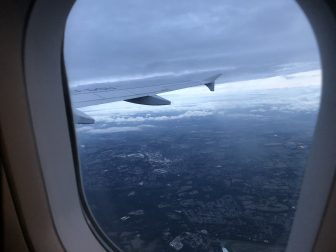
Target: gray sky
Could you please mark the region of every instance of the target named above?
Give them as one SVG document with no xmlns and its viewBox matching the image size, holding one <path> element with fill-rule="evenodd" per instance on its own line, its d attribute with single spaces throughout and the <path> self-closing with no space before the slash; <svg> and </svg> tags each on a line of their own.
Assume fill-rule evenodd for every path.
<svg viewBox="0 0 336 252">
<path fill-rule="evenodd" d="M 121 1 L 111 0 L 78 0 L 69 16 L 65 37 L 65 57 L 69 81 L 73 83 L 104 79 L 118 80 L 142 76 L 160 75 L 189 72 L 220 70 L 226 73 L 234 72 L 243 74 L 244 68 L 265 68 L 265 66 L 286 65 L 296 66 L 306 63 L 318 63 L 318 54 L 314 38 L 308 22 L 302 12 L 293 0 L 272 1 L 268 0 L 171 0 L 167 1 L 149 0 L 125 0 Z"/>
</svg>

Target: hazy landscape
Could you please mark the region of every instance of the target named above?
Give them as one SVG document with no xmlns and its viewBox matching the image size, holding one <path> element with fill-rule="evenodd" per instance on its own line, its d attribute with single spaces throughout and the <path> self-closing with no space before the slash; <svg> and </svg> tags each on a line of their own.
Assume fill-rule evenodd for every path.
<svg viewBox="0 0 336 252">
<path fill-rule="evenodd" d="M 104 231 L 122 250 L 130 251 L 284 251 L 294 216 L 305 165 L 311 142 L 318 109 L 320 89 L 320 70 L 293 73 L 253 80 L 232 82 L 217 85 L 215 93 L 209 93 L 205 86 L 168 93 L 162 96 L 172 100 L 173 105 L 164 107 L 150 107 L 119 102 L 83 109 L 97 119 L 97 123 L 92 125 L 78 125 L 77 129 L 83 185 L 90 208 L 95 218 Z"/>
</svg>

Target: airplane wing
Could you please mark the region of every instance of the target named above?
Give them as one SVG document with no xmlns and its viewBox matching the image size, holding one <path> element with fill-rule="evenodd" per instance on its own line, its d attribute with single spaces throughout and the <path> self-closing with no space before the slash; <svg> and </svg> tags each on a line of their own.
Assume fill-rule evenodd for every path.
<svg viewBox="0 0 336 252">
<path fill-rule="evenodd" d="M 216 74 L 202 79 L 202 80 L 193 79 L 173 81 L 175 80 L 152 79 L 146 80 L 146 84 L 142 81 L 130 81 L 114 82 L 98 83 L 78 86 L 70 89 L 74 114 L 75 122 L 81 124 L 94 123 L 94 119 L 82 112 L 76 109 L 83 107 L 118 101 L 124 101 L 146 105 L 170 105 L 171 102 L 157 95 L 157 94 L 195 86 L 206 85 L 210 91 L 214 91 L 214 86 L 216 79 L 222 74 Z"/>
</svg>

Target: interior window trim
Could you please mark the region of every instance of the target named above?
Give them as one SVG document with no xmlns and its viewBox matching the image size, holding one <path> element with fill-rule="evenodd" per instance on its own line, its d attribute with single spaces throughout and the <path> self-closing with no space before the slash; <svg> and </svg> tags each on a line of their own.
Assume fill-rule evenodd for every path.
<svg viewBox="0 0 336 252">
<path fill-rule="evenodd" d="M 76 179 L 75 163 L 73 153 L 74 149 L 71 140 L 71 131 L 67 109 L 64 93 L 64 78 L 62 78 L 62 44 L 67 16 L 74 2 L 73 0 L 44 1 L 36 0 L 30 16 L 21 47 L 17 45 L 10 32 L 1 30 L 0 35 L 9 41 L 4 55 L 15 56 L 8 69 L 12 70 L 2 76 L 1 82 L 12 86 L 6 89 L 1 87 L 1 91 L 7 99 L 0 99 L 1 116 L 7 118 L 1 124 L 2 153 L 6 159 L 5 172 L 9 178 L 11 191 L 16 197 L 16 207 L 22 215 L 21 224 L 27 231 L 27 237 L 35 251 L 58 251 L 104 251 L 108 249 L 99 241 L 90 228 L 90 219 L 85 217 Z M 336 64 L 336 32 L 335 6 L 328 0 L 298 0 L 314 29 L 320 50 L 323 78 L 322 99 L 311 154 L 306 170 L 298 206 L 287 249 L 288 252 L 309 251 L 319 248 L 319 233 L 329 200 L 333 198 L 330 192 L 334 181 L 336 152 L 336 116 L 336 72 L 333 68 Z M 21 13 L 15 5 L 15 3 L 7 3 L 10 11 L 5 17 L 12 22 L 12 17 L 20 17 Z M 22 25 L 16 25 L 17 33 L 19 38 L 22 31 Z M 19 47 L 21 56 L 16 54 Z M 16 154 L 23 160 L 17 160 Z M 311 195 L 318 197 L 312 200 Z M 35 217 L 38 212 L 40 219 Z"/>
</svg>

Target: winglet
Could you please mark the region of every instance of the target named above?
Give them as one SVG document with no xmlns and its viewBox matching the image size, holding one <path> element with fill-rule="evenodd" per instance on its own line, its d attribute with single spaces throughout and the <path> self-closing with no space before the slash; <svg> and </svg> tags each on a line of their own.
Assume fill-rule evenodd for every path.
<svg viewBox="0 0 336 252">
<path fill-rule="evenodd" d="M 170 101 L 161 97 L 157 95 L 153 95 L 151 96 L 147 96 L 139 97 L 131 99 L 129 99 L 125 100 L 125 101 L 137 104 L 148 105 L 170 105 L 171 103 Z"/>
<path fill-rule="evenodd" d="M 204 85 L 208 87 L 211 92 L 212 90 L 212 93 L 215 89 L 215 83 L 216 79 L 217 79 L 223 74 L 217 74 L 203 81 L 206 83 Z"/>
<path fill-rule="evenodd" d="M 74 120 L 76 124 L 91 124 L 95 123 L 95 120 L 94 119 L 83 112 L 76 109 L 74 109 L 73 112 Z"/>
<path fill-rule="evenodd" d="M 215 88 L 214 82 L 210 83 L 205 84 L 205 86 L 207 86 L 209 90 L 213 92 Z"/>
</svg>

